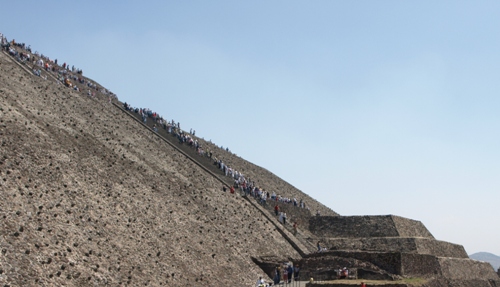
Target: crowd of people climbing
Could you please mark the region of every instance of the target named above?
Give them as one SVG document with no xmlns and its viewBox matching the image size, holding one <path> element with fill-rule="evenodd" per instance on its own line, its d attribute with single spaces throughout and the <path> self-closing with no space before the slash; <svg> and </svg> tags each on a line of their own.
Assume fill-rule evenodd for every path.
<svg viewBox="0 0 500 287">
<path fill-rule="evenodd" d="M 47 75 L 49 74 L 54 78 L 58 84 L 62 83 L 67 87 L 73 89 L 74 91 L 81 92 L 90 96 L 95 97 L 97 92 L 107 96 L 110 101 L 117 98 L 115 94 L 102 87 L 100 87 L 95 83 L 84 77 L 82 69 L 77 68 L 73 65 L 71 66 L 64 62 L 61 66 L 56 58 L 53 60 L 47 56 L 37 51 L 33 52 L 31 46 L 24 43 L 15 42 L 15 39 L 9 41 L 4 35 L 0 33 L 0 41 L 2 50 L 6 52 L 20 63 L 29 67 L 33 74 L 47 80 Z"/>
<path fill-rule="evenodd" d="M 242 194 L 253 197 L 262 205 L 267 205 L 269 202 L 287 204 L 294 207 L 309 209 L 303 200 L 280 195 L 274 191 L 270 192 L 264 188 L 256 184 L 256 182 L 249 177 L 247 177 L 240 171 L 227 164 L 223 159 L 216 156 L 214 151 L 205 148 L 195 136 L 195 131 L 191 128 L 189 132 L 182 130 L 179 122 L 173 119 L 169 121 L 158 113 L 149 108 L 143 108 L 133 107 L 125 101 L 123 108 L 127 111 L 139 115 L 145 124 L 151 121 L 153 125 L 152 129 L 157 133 L 159 128 L 163 129 L 169 134 L 175 136 L 180 144 L 186 144 L 196 150 L 196 153 L 200 156 L 209 158 L 225 176 L 231 178 L 233 184 L 229 189 L 230 193 L 234 193 L 237 191 Z M 285 212 L 281 212 L 276 214 L 280 222 L 286 226 L 287 216 Z M 296 233 L 297 225 L 298 224 L 294 223 L 294 233 Z M 224 186 L 223 191 L 227 190 Z"/>
</svg>

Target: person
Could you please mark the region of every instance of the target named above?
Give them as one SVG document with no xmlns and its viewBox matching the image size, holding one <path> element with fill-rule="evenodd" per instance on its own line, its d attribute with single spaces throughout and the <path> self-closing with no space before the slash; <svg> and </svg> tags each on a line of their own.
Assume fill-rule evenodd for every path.
<svg viewBox="0 0 500 287">
<path fill-rule="evenodd" d="M 262 205 L 266 205 L 266 198 L 267 200 L 266 196 L 266 193 L 264 192 L 262 192 L 261 197 L 261 203 Z"/>
<path fill-rule="evenodd" d="M 283 225 L 286 225 L 286 221 L 287 217 L 286 212 L 283 212 Z"/>
<path fill-rule="evenodd" d="M 338 278 L 343 279 L 347 279 L 348 277 L 348 270 L 345 266 L 341 271 L 340 273 L 340 277 Z"/>
<path fill-rule="evenodd" d="M 289 264 L 287 269 L 288 277 L 288 283 L 291 283 L 293 274 L 293 268 L 291 264 Z"/>
<path fill-rule="evenodd" d="M 231 194 L 234 194 L 235 192 L 235 190 L 233 186 L 231 186 L 230 191 Z"/>
<path fill-rule="evenodd" d="M 294 236 L 297 235 L 297 222 L 294 222 L 293 227 L 293 234 Z"/>
<path fill-rule="evenodd" d="M 262 277 L 261 275 L 257 281 L 255 286 L 258 287 L 263 287 L 265 286 L 265 282 L 263 278 Z"/>
<path fill-rule="evenodd" d="M 317 245 L 318 252 L 321 252 L 322 248 L 321 250 L 320 240 L 319 242 L 318 240 Z"/>
<path fill-rule="evenodd" d="M 294 268 L 294 279 L 295 281 L 299 281 L 299 275 L 300 269 L 299 265 L 295 265 Z"/>
<path fill-rule="evenodd" d="M 276 267 L 275 270 L 274 278 L 273 279 L 273 283 L 274 285 L 278 285 L 280 282 L 280 277 L 281 279 L 280 274 L 279 267 Z"/>
<path fill-rule="evenodd" d="M 365 283 L 363 282 L 362 281 L 360 287 L 367 287 Z"/>
<path fill-rule="evenodd" d="M 277 217 L 279 214 L 279 207 L 277 203 L 274 208 L 275 214 Z"/>
<path fill-rule="evenodd" d="M 284 266 L 283 271 L 283 282 L 285 282 L 285 284 L 288 280 L 288 275 L 287 266 Z"/>
</svg>

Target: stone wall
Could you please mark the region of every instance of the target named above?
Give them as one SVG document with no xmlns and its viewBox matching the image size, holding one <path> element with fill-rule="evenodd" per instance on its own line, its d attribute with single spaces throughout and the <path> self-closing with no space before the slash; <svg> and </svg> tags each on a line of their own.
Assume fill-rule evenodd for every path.
<svg viewBox="0 0 500 287">
<path fill-rule="evenodd" d="M 328 252 L 321 255 L 314 254 L 293 263 L 300 266 L 301 266 L 300 278 L 314 278 L 320 280 L 331 280 L 336 279 L 337 274 L 335 270 L 347 267 L 350 271 L 357 270 L 359 275 L 361 269 L 367 271 L 366 273 L 371 272 L 370 277 L 374 277 L 374 273 L 379 278 L 392 279 L 393 274 L 382 269 L 395 262 L 398 263 L 400 262 L 398 254 L 371 254 L 371 256 L 360 256 L 360 253 L 344 252 Z M 367 261 L 367 259 L 374 259 L 377 264 Z"/>
<path fill-rule="evenodd" d="M 271 255 L 272 256 L 267 256 L 251 257 L 252 261 L 256 264 L 267 274 L 269 278 L 273 278 L 276 267 L 281 266 L 286 262 L 289 262 L 293 261 L 289 258 L 287 258 L 279 257 Z"/>
<path fill-rule="evenodd" d="M 421 222 L 391 215 L 383 216 L 327 216 L 311 217 L 309 224 L 310 229 L 312 233 L 319 237 L 328 238 L 354 238 L 387 237 L 413 237 L 434 238 Z"/>
<path fill-rule="evenodd" d="M 456 244 L 448 242 L 436 240 L 430 240 L 422 238 L 416 238 L 415 241 L 417 245 L 417 253 L 422 254 L 430 254 L 440 257 L 469 258 L 463 246 Z"/>
<path fill-rule="evenodd" d="M 428 277 L 441 274 L 440 270 L 438 260 L 436 256 L 430 255 L 406 253 L 401 253 L 401 275 L 412 277 Z"/>
<path fill-rule="evenodd" d="M 439 258 L 438 257 L 440 268 L 444 277 L 453 280 L 469 280 L 478 279 L 499 280 L 498 275 L 492 267 L 490 263 L 475 260 L 459 258 L 446 258 L 443 257 Z"/>
<path fill-rule="evenodd" d="M 444 279 L 446 280 L 439 280 L 439 284 L 435 284 L 431 285 L 430 284 L 422 286 L 420 287 L 441 287 L 445 286 L 462 287 L 496 287 L 500 286 L 500 281 L 481 279 L 464 280 L 462 279 L 448 280 Z"/>
<path fill-rule="evenodd" d="M 357 270 L 359 279 L 394 280 L 400 276 L 421 277 L 428 277 L 439 274 L 439 264 L 435 256 L 392 252 L 338 252 L 329 252 L 320 256 L 311 256 L 302 260 L 299 264 L 304 267 L 301 273 L 307 278 L 311 277 L 315 278 L 317 277 L 323 280 L 330 280 L 335 278 L 335 274 L 334 270 L 346 267 L 352 271 Z M 368 276 L 364 277 L 365 272 Z"/>
<path fill-rule="evenodd" d="M 377 238 L 331 238 L 323 239 L 322 241 L 328 250 L 360 251 L 392 252 L 416 252 L 417 248 L 414 238 L 385 237 L 379 237 Z"/>
<path fill-rule="evenodd" d="M 346 268 L 359 267 L 352 265 L 342 266 L 338 264 L 331 262 L 329 258 L 339 257 L 340 258 L 349 258 L 357 261 L 368 262 L 377 268 L 391 274 L 401 274 L 401 253 L 397 252 L 373 252 L 351 251 L 329 251 L 327 252 L 312 254 L 308 257 L 307 266 L 315 267 L 318 264 L 325 264 L 331 268 L 348 267 Z M 315 263 L 311 263 L 315 260 L 309 260 L 315 258 L 317 259 Z M 306 264 L 302 265 L 306 267 Z"/>
<path fill-rule="evenodd" d="M 385 252 L 400 252 L 409 253 L 428 254 L 443 257 L 449 257 L 468 258 L 463 246 L 442 241 L 425 238 L 412 238 L 390 237 L 378 237 L 374 238 L 329 238 L 321 240 L 328 249 L 331 250 L 370 251 Z"/>
<path fill-rule="evenodd" d="M 421 222 L 416 220 L 408 219 L 403 217 L 397 216 L 392 215 L 391 217 L 397 229 L 400 237 L 415 237 L 434 238 L 433 236 Z"/>
</svg>

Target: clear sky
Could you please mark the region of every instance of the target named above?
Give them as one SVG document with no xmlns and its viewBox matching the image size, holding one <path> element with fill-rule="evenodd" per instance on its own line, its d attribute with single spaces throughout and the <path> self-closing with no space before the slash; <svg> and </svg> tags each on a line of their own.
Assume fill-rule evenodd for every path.
<svg viewBox="0 0 500 287">
<path fill-rule="evenodd" d="M 422 221 L 437 239 L 462 244 L 469 254 L 484 251 L 500 255 L 500 1 L 153 1 L 10 1 L 0 0 L 0 31 L 8 37 L 31 45 L 33 49 L 83 70 L 84 74 L 108 88 L 134 107 L 149 107 L 168 119 L 179 121 L 185 130 L 195 129 L 197 135 L 224 147 L 250 161 L 271 171 L 342 215 L 381 215 L 392 214 Z"/>
</svg>

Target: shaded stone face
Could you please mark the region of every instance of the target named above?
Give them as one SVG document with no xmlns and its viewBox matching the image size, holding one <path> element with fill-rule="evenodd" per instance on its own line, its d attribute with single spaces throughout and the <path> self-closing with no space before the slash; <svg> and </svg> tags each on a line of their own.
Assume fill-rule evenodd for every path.
<svg viewBox="0 0 500 287">
<path fill-rule="evenodd" d="M 432 235 L 421 222 L 397 216 L 389 215 L 384 216 L 328 216 L 312 217 L 310 220 L 310 230 L 316 235 L 320 237 L 331 238 L 361 238 L 384 237 L 417 237 L 435 239 Z"/>
<path fill-rule="evenodd" d="M 468 258 L 463 246 L 447 242 L 424 238 L 402 237 L 377 237 L 375 238 L 323 238 L 322 240 L 329 250 L 344 250 L 378 252 L 398 252 L 422 254 L 426 254 L 445 257 Z"/>
</svg>

